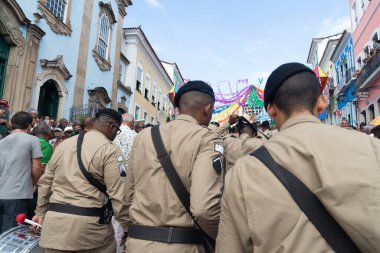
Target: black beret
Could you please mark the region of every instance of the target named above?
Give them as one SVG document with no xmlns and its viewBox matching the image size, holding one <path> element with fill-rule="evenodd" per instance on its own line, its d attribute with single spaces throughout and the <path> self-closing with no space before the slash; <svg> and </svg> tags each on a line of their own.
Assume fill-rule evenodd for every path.
<svg viewBox="0 0 380 253">
<path fill-rule="evenodd" d="M 96 118 L 99 118 L 101 116 L 109 117 L 113 119 L 119 123 L 120 125 L 122 121 L 122 115 L 115 110 L 113 109 L 108 108 L 104 108 L 100 110 L 96 113 Z"/>
<path fill-rule="evenodd" d="M 181 96 L 187 92 L 192 91 L 198 91 L 210 95 L 213 99 L 215 102 L 215 97 L 214 92 L 211 86 L 206 83 L 202 81 L 189 81 L 178 90 L 178 91 L 175 95 L 175 106 L 178 107 L 179 107 L 179 101 Z"/>
<path fill-rule="evenodd" d="M 304 72 L 309 72 L 314 74 L 315 75 L 314 71 L 308 67 L 302 64 L 298 63 L 288 63 L 280 66 L 272 72 L 267 81 L 264 91 L 264 101 L 265 109 L 267 109 L 269 103 L 271 103 L 275 96 L 278 90 L 283 84 L 283 83 L 291 77 L 299 73 Z"/>
</svg>

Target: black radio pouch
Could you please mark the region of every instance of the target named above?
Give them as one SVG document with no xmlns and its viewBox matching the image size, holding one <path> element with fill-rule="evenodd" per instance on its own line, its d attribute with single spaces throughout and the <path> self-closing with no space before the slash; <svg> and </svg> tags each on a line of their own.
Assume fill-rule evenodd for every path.
<svg viewBox="0 0 380 253">
<path fill-rule="evenodd" d="M 106 195 L 107 201 L 103 206 L 102 208 L 103 214 L 99 219 L 99 224 L 110 224 L 114 213 L 112 208 L 112 204 L 108 194 L 107 195 L 106 186 L 98 181 L 85 169 L 81 156 L 81 149 L 84 137 L 84 133 L 82 133 L 78 136 L 77 147 L 77 158 L 79 166 L 81 171 L 85 177 L 90 183 L 104 194 Z"/>
</svg>

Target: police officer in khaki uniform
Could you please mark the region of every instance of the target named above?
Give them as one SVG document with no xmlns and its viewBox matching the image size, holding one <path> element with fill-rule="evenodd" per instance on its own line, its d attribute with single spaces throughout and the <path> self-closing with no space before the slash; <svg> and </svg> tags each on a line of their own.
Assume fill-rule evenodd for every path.
<svg viewBox="0 0 380 253">
<path fill-rule="evenodd" d="M 45 173 L 38 182 L 38 203 L 33 220 L 42 225 L 40 244 L 45 253 L 65 252 L 98 253 L 113 253 L 117 250 L 112 224 L 102 224 L 100 216 L 105 212 L 102 208 L 106 202 L 106 196 L 86 179 L 78 164 L 77 153 L 77 147 L 78 135 L 64 141 L 58 146 L 46 168 Z M 112 109 L 102 109 L 96 115 L 95 121 L 92 129 L 84 135 L 81 158 L 85 168 L 96 180 L 105 185 L 112 205 L 115 216 L 119 223 L 127 230 L 127 201 L 125 193 L 126 185 L 126 174 L 124 160 L 121 151 L 112 141 L 120 130 L 121 115 Z"/>
<path fill-rule="evenodd" d="M 171 160 L 180 179 L 190 194 L 190 208 L 195 220 L 204 231 L 211 237 L 216 238 L 219 222 L 220 206 L 223 184 L 223 142 L 219 136 L 207 128 L 211 119 L 214 103 L 214 93 L 211 87 L 202 81 L 190 81 L 176 92 L 175 104 L 179 109 L 180 114 L 175 121 L 160 125 L 159 129 L 165 148 L 170 155 Z M 128 164 L 127 179 L 127 194 L 129 198 L 129 218 L 131 223 L 126 244 L 128 253 L 155 252 L 175 253 L 179 252 L 188 253 L 206 252 L 200 240 L 190 241 L 198 236 L 199 232 L 192 218 L 181 203 L 167 177 L 158 159 L 152 140 L 151 129 L 149 128 L 144 130 L 136 137 Z M 177 238 L 177 242 L 173 242 L 173 238 Z M 136 230 L 141 231 L 140 237 Z"/>
<path fill-rule="evenodd" d="M 229 125 L 233 125 L 239 121 L 237 125 L 238 131 L 239 136 L 237 137 L 233 135 L 227 135 L 223 137 L 224 142 L 225 146 L 225 154 L 224 156 L 226 164 L 226 172 L 233 167 L 238 159 L 244 156 L 249 154 L 255 150 L 263 144 L 263 138 L 257 138 L 257 131 L 251 126 L 249 122 L 245 122 L 238 119 L 242 119 L 238 115 L 234 114 L 235 115 L 231 115 L 227 126 Z M 224 130 L 218 129 L 219 132 Z"/>
<path fill-rule="evenodd" d="M 319 112 L 323 111 L 327 104 L 327 98 L 320 94 L 319 83 L 314 73 L 304 65 L 296 63 L 290 63 L 281 66 L 272 73 L 265 88 L 265 106 L 270 116 L 275 119 L 280 132 L 263 145 L 276 162 L 300 179 L 321 201 L 327 210 L 362 252 L 380 252 L 380 214 L 379 210 L 380 174 L 380 141 L 362 134 L 333 126 L 321 124 L 317 117 Z M 216 251 L 220 253 L 246 252 L 333 252 L 332 248 L 297 205 L 287 190 L 274 174 L 254 156 L 245 156 L 227 173 L 222 204 L 221 220 L 218 233 Z"/>
</svg>

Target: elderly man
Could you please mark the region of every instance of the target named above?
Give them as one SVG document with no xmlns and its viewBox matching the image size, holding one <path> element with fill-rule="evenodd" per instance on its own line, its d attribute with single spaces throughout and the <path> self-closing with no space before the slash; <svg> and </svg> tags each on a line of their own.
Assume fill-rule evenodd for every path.
<svg viewBox="0 0 380 253">
<path fill-rule="evenodd" d="M 126 166 L 128 169 L 128 162 L 133 143 L 137 133 L 133 130 L 134 128 L 134 117 L 128 113 L 124 113 L 122 116 L 122 123 L 120 127 L 121 133 L 117 135 L 113 142 L 121 149 L 125 159 L 126 159 Z M 118 246 L 117 253 L 121 253 L 123 250 L 123 246 L 120 246 L 120 243 L 124 235 L 124 231 L 121 225 L 116 221 L 114 216 L 112 221 L 115 231 L 115 238 Z"/>
<path fill-rule="evenodd" d="M 322 124 L 318 119 L 318 113 L 324 111 L 327 105 L 327 96 L 321 95 L 319 80 L 311 69 L 299 63 L 288 63 L 277 68 L 268 79 L 264 94 L 264 105 L 270 117 L 275 119 L 280 131 L 251 155 L 241 158 L 226 176 L 216 252 L 220 253 L 245 252 L 380 252 L 380 226 L 379 203 L 380 181 L 380 142 L 373 138 L 354 131 L 347 131 L 338 127 Z"/>
</svg>

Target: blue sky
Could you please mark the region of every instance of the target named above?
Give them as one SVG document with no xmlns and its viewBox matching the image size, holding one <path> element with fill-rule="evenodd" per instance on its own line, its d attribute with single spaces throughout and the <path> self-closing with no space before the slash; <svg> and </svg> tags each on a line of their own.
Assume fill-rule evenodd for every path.
<svg viewBox="0 0 380 253">
<path fill-rule="evenodd" d="M 296 61 L 305 63 L 312 38 L 325 36 L 341 32 L 350 25 L 348 0 L 269 0 L 265 1 L 249 0 L 134 0 L 132 5 L 127 10 L 128 14 L 124 21 L 124 27 L 136 27 L 140 25 L 160 58 L 165 61 L 177 63 L 183 76 L 192 80 L 203 80 L 209 82 L 214 86 L 224 80 L 228 80 L 234 85 L 238 79 L 249 79 L 250 83 L 256 84 L 258 77 L 265 77 L 275 68 L 285 62 Z"/>
</svg>

